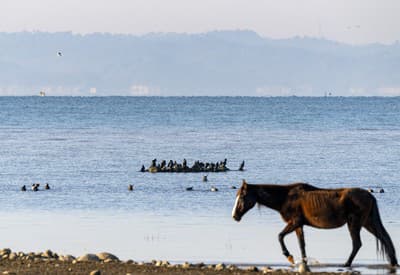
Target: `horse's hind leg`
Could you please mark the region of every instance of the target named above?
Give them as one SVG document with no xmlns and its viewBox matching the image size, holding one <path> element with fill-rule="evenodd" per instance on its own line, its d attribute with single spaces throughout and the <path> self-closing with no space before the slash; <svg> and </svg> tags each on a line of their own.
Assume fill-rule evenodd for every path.
<svg viewBox="0 0 400 275">
<path fill-rule="evenodd" d="M 351 266 L 353 260 L 362 245 L 361 238 L 360 239 L 361 224 L 359 218 L 355 217 L 352 217 L 348 222 L 348 226 L 352 240 L 352 247 L 353 245 L 352 251 L 348 259 L 344 265 L 344 266 L 348 267 Z"/>
</svg>

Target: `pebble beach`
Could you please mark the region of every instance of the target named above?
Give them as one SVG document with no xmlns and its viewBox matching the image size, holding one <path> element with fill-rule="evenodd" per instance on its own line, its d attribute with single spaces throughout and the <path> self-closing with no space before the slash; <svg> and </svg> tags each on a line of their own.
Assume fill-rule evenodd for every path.
<svg viewBox="0 0 400 275">
<path fill-rule="evenodd" d="M 234 265 L 227 265 L 223 263 L 216 264 L 194 263 L 185 262 L 180 264 L 172 264 L 165 260 L 154 260 L 150 262 L 137 262 L 133 260 L 122 261 L 116 256 L 110 253 L 103 252 L 95 254 L 87 254 L 77 257 L 70 255 L 60 255 L 50 250 L 43 252 L 31 252 L 27 253 L 21 252 L 14 252 L 8 248 L 0 250 L 0 274 L 86 274 L 90 275 L 111 274 L 119 274 L 123 275 L 136 274 L 238 274 L 295 274 L 306 273 L 311 274 L 310 272 L 302 272 L 295 268 L 279 269 L 275 269 L 268 266 L 259 267 L 255 266 L 241 267 Z M 340 272 L 312 272 L 312 274 L 360 274 L 358 271 L 342 271 Z"/>
</svg>

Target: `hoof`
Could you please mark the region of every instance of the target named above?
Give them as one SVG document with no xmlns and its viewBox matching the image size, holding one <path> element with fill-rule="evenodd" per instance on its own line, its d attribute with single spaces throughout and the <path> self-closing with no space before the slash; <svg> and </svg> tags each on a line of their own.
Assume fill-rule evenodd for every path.
<svg viewBox="0 0 400 275">
<path fill-rule="evenodd" d="M 300 263 L 298 270 L 299 273 L 303 273 L 310 272 L 310 268 L 308 266 L 305 262 L 301 262 L 303 263 Z"/>
<path fill-rule="evenodd" d="M 290 256 L 287 256 L 287 260 L 292 264 L 296 264 L 295 263 L 294 259 L 292 255 L 288 255 Z"/>
</svg>

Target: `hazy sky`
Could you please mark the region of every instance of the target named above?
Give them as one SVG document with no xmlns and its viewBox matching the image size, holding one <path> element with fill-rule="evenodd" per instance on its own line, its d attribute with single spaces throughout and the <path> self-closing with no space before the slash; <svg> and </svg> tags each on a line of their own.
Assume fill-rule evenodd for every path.
<svg viewBox="0 0 400 275">
<path fill-rule="evenodd" d="M 27 31 L 71 31 L 77 33 L 106 32 L 117 33 L 143 34 L 150 32 L 183 32 L 194 33 L 216 30 L 246 29 L 255 31 L 264 37 L 281 38 L 297 36 L 307 36 L 320 37 L 350 43 L 369 43 L 373 42 L 390 43 L 400 39 L 400 0 L 307 0 L 195 0 L 37 0 L 0 0 L 1 5 L 0 14 L 0 31 L 4 32 Z"/>
</svg>

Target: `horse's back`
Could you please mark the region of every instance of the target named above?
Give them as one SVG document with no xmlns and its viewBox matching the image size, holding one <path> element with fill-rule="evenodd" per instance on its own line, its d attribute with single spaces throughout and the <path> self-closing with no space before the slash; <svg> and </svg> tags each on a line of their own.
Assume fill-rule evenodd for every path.
<svg viewBox="0 0 400 275">
<path fill-rule="evenodd" d="M 324 228 L 333 228 L 341 226 L 345 223 L 349 216 L 354 215 L 366 215 L 370 210 L 372 206 L 374 198 L 368 191 L 360 188 L 341 188 L 339 189 L 317 189 L 308 191 L 304 190 L 302 194 L 299 198 L 302 209 L 305 217 L 312 226 Z"/>
</svg>

